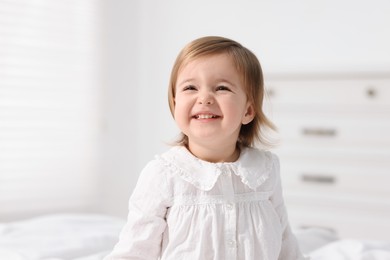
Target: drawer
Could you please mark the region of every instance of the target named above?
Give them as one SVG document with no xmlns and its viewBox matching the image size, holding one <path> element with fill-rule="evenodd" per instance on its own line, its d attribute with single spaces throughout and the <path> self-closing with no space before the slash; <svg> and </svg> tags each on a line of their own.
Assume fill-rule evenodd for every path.
<svg viewBox="0 0 390 260">
<path fill-rule="evenodd" d="M 356 210 L 343 209 L 335 207 L 326 207 L 314 206 L 309 208 L 292 205 L 287 207 L 290 222 L 292 229 L 311 228 L 311 227 L 328 229 L 333 231 L 342 239 L 351 239 L 376 240 L 389 241 L 390 226 L 389 217 L 388 215 L 383 216 L 378 212 L 368 212 L 364 209 Z"/>
<path fill-rule="evenodd" d="M 380 144 L 368 144 L 363 146 L 357 142 L 355 143 L 336 143 L 324 140 L 290 141 L 285 143 L 281 138 L 281 145 L 277 145 L 272 149 L 281 159 L 296 160 L 296 162 L 304 164 L 314 162 L 323 163 L 321 162 L 338 163 L 344 162 L 353 165 L 357 165 L 361 163 L 375 163 L 374 168 L 382 167 L 379 165 L 387 165 L 390 161 L 390 151 L 388 143 Z"/>
<path fill-rule="evenodd" d="M 285 191 L 316 195 L 326 198 L 332 195 L 343 197 L 348 197 L 355 196 L 358 198 L 362 196 L 376 198 L 386 198 L 389 202 L 390 207 L 390 190 L 388 184 L 390 181 L 390 168 L 388 164 L 378 165 L 374 163 L 369 164 L 356 161 L 353 165 L 345 161 L 339 162 L 325 162 L 295 161 L 294 162 L 284 161 L 281 157 L 281 168 L 282 184 Z"/>
<path fill-rule="evenodd" d="M 267 94 L 266 101 L 277 105 L 281 104 L 302 105 L 339 105 L 346 106 L 350 105 L 379 106 L 390 106 L 390 74 L 389 78 L 369 79 L 325 79 L 319 80 L 313 79 L 271 80 L 265 81 L 265 86 Z"/>
<path fill-rule="evenodd" d="M 390 118 L 374 117 L 358 118 L 360 117 L 340 117 L 336 115 L 326 115 L 328 116 L 308 117 L 303 116 L 287 117 L 280 116 L 274 119 L 274 122 L 277 127 L 280 137 L 284 142 L 295 141 L 305 141 L 309 142 L 314 141 L 322 141 L 344 145 L 351 143 L 365 145 L 388 144 L 390 148 Z"/>
</svg>

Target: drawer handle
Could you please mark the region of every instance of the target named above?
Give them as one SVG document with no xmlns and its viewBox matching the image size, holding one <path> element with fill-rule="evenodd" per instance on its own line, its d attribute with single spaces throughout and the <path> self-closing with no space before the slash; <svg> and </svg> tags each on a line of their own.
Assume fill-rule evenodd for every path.
<svg viewBox="0 0 390 260">
<path fill-rule="evenodd" d="M 335 235 L 337 235 L 338 231 L 337 233 L 336 229 L 331 227 L 319 225 L 300 225 L 299 228 L 303 230 L 312 229 L 318 229 L 316 230 L 320 229 L 325 230 Z"/>
<path fill-rule="evenodd" d="M 377 92 L 375 88 L 376 87 L 369 87 L 368 89 L 367 87 L 366 94 L 369 98 L 375 98 L 377 96 Z"/>
<path fill-rule="evenodd" d="M 303 135 L 308 136 L 313 136 L 328 137 L 332 137 L 336 136 L 337 132 L 335 129 L 317 128 L 303 128 L 302 133 Z"/>
<path fill-rule="evenodd" d="M 268 88 L 266 91 L 266 95 L 269 97 L 274 97 L 275 95 L 276 94 L 274 89 L 272 88 Z"/>
<path fill-rule="evenodd" d="M 312 183 L 325 184 L 333 184 L 336 182 L 336 178 L 334 176 L 328 175 L 316 175 L 308 174 L 304 174 L 301 176 L 301 180 L 304 182 Z"/>
</svg>

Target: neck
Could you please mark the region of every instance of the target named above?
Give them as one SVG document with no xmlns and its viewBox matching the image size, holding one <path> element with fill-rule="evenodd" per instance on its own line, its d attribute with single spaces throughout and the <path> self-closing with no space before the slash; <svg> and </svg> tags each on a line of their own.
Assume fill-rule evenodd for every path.
<svg viewBox="0 0 390 260">
<path fill-rule="evenodd" d="M 240 153 L 240 149 L 238 148 L 236 144 L 223 146 L 219 147 L 212 147 L 200 145 L 189 143 L 187 148 L 193 155 L 202 160 L 215 163 L 220 162 L 232 162 L 236 161 L 239 157 Z"/>
</svg>

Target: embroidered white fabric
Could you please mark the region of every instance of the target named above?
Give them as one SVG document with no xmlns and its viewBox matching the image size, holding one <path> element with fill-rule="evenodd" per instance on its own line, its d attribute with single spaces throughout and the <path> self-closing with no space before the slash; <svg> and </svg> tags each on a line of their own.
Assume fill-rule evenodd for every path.
<svg viewBox="0 0 390 260">
<path fill-rule="evenodd" d="M 185 147 L 177 146 L 152 160 L 143 170 L 129 202 L 129 211 L 127 223 L 121 233 L 119 241 L 112 252 L 104 259 L 157 259 L 166 260 L 189 259 L 215 260 L 252 259 L 303 259 L 296 240 L 290 229 L 282 196 L 278 158 L 270 152 L 251 148 L 243 148 L 238 161 L 230 163 L 210 163 L 194 157 Z"/>
</svg>

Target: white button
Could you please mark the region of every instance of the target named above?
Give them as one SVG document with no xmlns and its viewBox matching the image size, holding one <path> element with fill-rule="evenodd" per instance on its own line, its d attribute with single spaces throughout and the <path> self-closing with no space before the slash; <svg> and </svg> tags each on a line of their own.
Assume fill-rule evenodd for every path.
<svg viewBox="0 0 390 260">
<path fill-rule="evenodd" d="M 227 243 L 229 247 L 235 247 L 236 246 L 236 242 L 233 240 L 228 240 Z"/>
<path fill-rule="evenodd" d="M 234 206 L 233 203 L 228 203 L 227 205 L 226 203 L 226 208 L 229 210 L 233 209 Z"/>
</svg>

